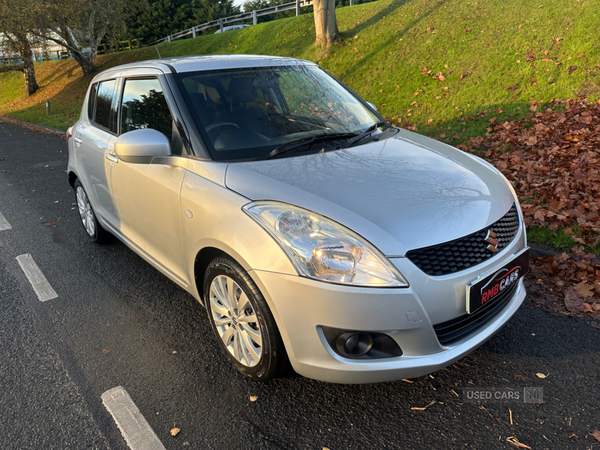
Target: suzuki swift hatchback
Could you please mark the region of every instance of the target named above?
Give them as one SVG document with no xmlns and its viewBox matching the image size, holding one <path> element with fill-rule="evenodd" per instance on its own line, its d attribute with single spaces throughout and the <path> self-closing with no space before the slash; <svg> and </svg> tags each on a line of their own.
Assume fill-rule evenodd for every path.
<svg viewBox="0 0 600 450">
<path fill-rule="evenodd" d="M 522 277 L 528 269 L 528 252 L 522 217 L 514 190 L 498 170 L 482 160 L 447 145 L 388 124 L 370 105 L 314 63 L 282 57 L 225 55 L 154 60 L 114 67 L 99 74 L 91 81 L 78 122 L 68 131 L 68 175 L 86 233 L 97 242 L 111 233 L 206 306 L 211 326 L 225 355 L 237 370 L 255 380 L 267 380 L 277 375 L 289 362 L 300 375 L 331 382 L 360 383 L 410 378 L 436 371 L 468 354 L 494 334 L 517 311 L 525 296 Z"/>
</svg>

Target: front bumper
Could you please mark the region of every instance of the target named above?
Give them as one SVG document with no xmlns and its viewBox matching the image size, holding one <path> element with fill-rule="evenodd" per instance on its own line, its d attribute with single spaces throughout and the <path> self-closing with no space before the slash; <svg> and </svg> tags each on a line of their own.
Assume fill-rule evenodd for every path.
<svg viewBox="0 0 600 450">
<path fill-rule="evenodd" d="M 480 275 L 499 269 L 525 247 L 525 238 L 521 229 L 510 246 L 499 255 L 473 268 L 447 276 L 428 277 L 405 258 L 390 259 L 412 284 L 410 288 L 359 288 L 326 283 L 295 276 L 255 270 L 250 273 L 268 302 L 277 322 L 293 368 L 303 376 L 329 382 L 342 383 L 372 383 L 417 377 L 439 370 L 472 352 L 498 331 L 518 309 L 526 295 L 522 278 L 511 299 L 493 318 L 471 334 L 449 346 L 441 346 L 432 325 L 452 319 L 466 313 L 466 285 Z M 383 333 L 394 339 L 403 352 L 402 356 L 377 359 L 354 359 L 342 357 L 331 348 L 322 331 L 323 326 L 352 331 L 363 331 Z"/>
</svg>

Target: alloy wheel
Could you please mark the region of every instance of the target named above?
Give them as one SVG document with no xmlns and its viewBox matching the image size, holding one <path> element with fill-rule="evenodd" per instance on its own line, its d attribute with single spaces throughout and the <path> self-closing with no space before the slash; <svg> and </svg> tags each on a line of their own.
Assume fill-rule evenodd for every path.
<svg viewBox="0 0 600 450">
<path fill-rule="evenodd" d="M 78 209 L 82 223 L 86 231 L 90 237 L 94 237 L 96 229 L 95 228 L 95 221 L 92 208 L 88 198 L 85 192 L 81 186 L 77 186 L 76 195 Z"/>
<path fill-rule="evenodd" d="M 238 362 L 247 367 L 252 367 L 257 365 L 261 358 L 263 351 L 262 335 L 258 319 L 248 297 L 236 281 L 226 275 L 219 275 L 212 280 L 210 287 L 210 307 L 217 332 L 227 349 Z"/>
</svg>

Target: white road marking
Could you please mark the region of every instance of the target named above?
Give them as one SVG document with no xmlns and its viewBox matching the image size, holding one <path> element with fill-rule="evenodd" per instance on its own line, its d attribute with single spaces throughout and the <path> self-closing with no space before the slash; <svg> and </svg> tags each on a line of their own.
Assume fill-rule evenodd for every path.
<svg viewBox="0 0 600 450">
<path fill-rule="evenodd" d="M 12 227 L 0 211 L 0 231 L 3 231 L 11 229 Z"/>
<path fill-rule="evenodd" d="M 165 450 L 165 448 L 159 439 L 123 387 L 118 386 L 103 393 L 101 397 L 105 407 L 112 416 L 121 432 L 130 449 L 135 450 Z"/>
<path fill-rule="evenodd" d="M 46 301 L 59 297 L 58 296 L 39 268 L 30 254 L 24 254 L 16 257 L 17 260 L 41 302 Z"/>
</svg>

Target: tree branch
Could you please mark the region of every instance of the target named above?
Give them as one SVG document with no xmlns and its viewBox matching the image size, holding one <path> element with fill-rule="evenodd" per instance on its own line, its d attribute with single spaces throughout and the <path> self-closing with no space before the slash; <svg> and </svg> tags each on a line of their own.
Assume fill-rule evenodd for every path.
<svg viewBox="0 0 600 450">
<path fill-rule="evenodd" d="M 78 41 L 74 35 L 70 27 L 67 26 L 66 28 L 66 32 L 70 38 L 72 43 L 73 43 L 73 47 L 79 50 L 80 50 L 80 46 L 81 47 Z"/>
<path fill-rule="evenodd" d="M 55 38 L 48 34 L 45 34 L 41 32 L 32 31 L 33 34 L 39 37 L 44 38 L 50 40 L 67 49 L 73 51 L 78 51 L 78 49 L 68 44 L 65 39 L 59 39 Z M 54 28 L 49 30 L 52 31 L 62 37 L 61 33 L 57 32 Z"/>
</svg>

